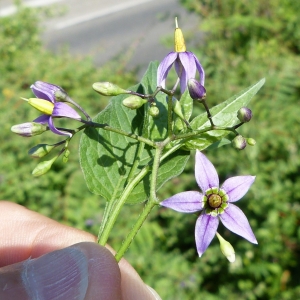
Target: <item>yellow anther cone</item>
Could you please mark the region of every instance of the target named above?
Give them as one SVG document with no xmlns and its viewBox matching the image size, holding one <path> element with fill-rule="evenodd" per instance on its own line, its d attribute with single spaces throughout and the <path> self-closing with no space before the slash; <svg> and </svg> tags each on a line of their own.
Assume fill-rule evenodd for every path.
<svg viewBox="0 0 300 300">
<path fill-rule="evenodd" d="M 175 18 L 176 27 L 175 32 L 174 38 L 175 42 L 175 52 L 185 52 L 186 50 L 185 42 L 184 39 L 183 34 L 180 28 L 178 27 L 177 18 Z"/>
<path fill-rule="evenodd" d="M 54 107 L 54 104 L 51 102 L 43 99 L 35 98 L 31 98 L 27 99 L 23 99 L 29 102 L 28 103 L 39 111 L 47 115 L 52 115 Z"/>
</svg>

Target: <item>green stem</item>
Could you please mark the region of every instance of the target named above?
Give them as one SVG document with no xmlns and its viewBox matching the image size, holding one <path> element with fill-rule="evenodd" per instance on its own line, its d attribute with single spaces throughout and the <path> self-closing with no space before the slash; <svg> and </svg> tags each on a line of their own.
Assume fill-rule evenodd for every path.
<svg viewBox="0 0 300 300">
<path fill-rule="evenodd" d="M 166 98 L 168 98 L 168 135 L 169 137 L 172 136 L 172 120 L 173 110 L 172 95 L 170 95 Z"/>
<path fill-rule="evenodd" d="M 138 147 L 137 154 L 135 158 L 134 162 L 129 173 L 127 180 L 127 182 L 130 182 L 134 176 L 137 169 L 139 165 L 141 156 L 144 149 L 145 144 L 144 143 L 140 143 Z"/>
<path fill-rule="evenodd" d="M 140 173 L 127 185 L 120 198 L 116 203 L 106 224 L 101 236 L 101 243 L 102 245 L 106 243 L 108 239 L 108 237 L 111 231 L 120 212 L 128 197 L 134 188 L 143 178 L 148 172 L 149 170 L 149 166 L 146 166 L 146 167 L 142 169 Z"/>
<path fill-rule="evenodd" d="M 92 122 L 86 122 L 82 120 L 82 122 L 92 127 L 97 128 L 101 128 L 107 131 L 110 131 L 121 135 L 126 136 L 144 143 L 149 145 L 152 147 L 156 147 L 156 143 L 155 142 L 143 137 L 133 133 L 129 133 L 124 131 L 123 130 L 112 127 L 107 124 L 100 124 Z"/>
<path fill-rule="evenodd" d="M 134 238 L 146 219 L 149 214 L 154 206 L 157 205 L 157 204 L 151 201 L 148 201 L 143 210 L 137 221 L 128 235 L 117 252 L 115 256 L 115 259 L 119 262 L 123 256 L 126 251 L 129 247 Z"/>
<path fill-rule="evenodd" d="M 134 175 L 139 165 L 140 161 L 145 145 L 145 144 L 141 142 L 138 147 L 137 153 L 132 167 L 128 176 L 127 181 L 128 182 L 130 182 Z M 144 120 L 142 128 L 142 136 L 144 136 L 148 137 L 148 125 L 149 117 L 148 110 L 148 106 L 145 105 L 144 108 Z"/>
<path fill-rule="evenodd" d="M 122 181 L 124 176 L 120 176 L 116 187 L 110 201 L 106 203 L 104 214 L 98 234 L 97 243 L 104 246 L 106 244 L 107 240 L 107 239 L 103 234 L 103 233 L 105 230 L 106 225 L 109 219 L 111 212 L 118 201 L 117 195 Z"/>
<path fill-rule="evenodd" d="M 150 169 L 150 164 L 146 165 L 126 187 L 120 199 L 119 199 L 114 207 L 114 211 L 113 211 L 111 216 L 105 225 L 104 224 L 105 227 L 101 234 L 101 245 L 105 245 L 107 241 L 109 235 L 120 212 L 123 206 L 131 192 L 138 183 L 146 176 Z M 160 155 L 159 163 L 160 163 L 170 155 L 177 150 L 182 146 L 181 144 L 177 144 L 177 145 L 168 150 L 167 152 L 162 155 L 160 151 L 159 150 L 161 157 Z M 153 203 L 153 207 L 155 204 L 157 203 Z M 169 142 L 169 139 L 165 139 L 168 140 Z"/>
<path fill-rule="evenodd" d="M 99 230 L 97 239 L 97 243 L 100 245 L 104 246 L 106 242 L 102 241 L 103 232 L 108 219 L 112 208 L 114 203 L 113 201 L 108 201 L 110 202 L 106 202 L 105 210 L 104 211 L 103 216 Z"/>
<path fill-rule="evenodd" d="M 154 201 L 154 203 L 157 199 L 156 194 L 157 182 L 158 170 L 159 168 L 161 155 L 163 148 L 159 147 L 160 148 L 156 148 L 153 164 L 152 169 L 151 179 L 150 184 L 150 201 Z"/>
<path fill-rule="evenodd" d="M 123 242 L 116 255 L 115 256 L 116 260 L 119 261 L 121 259 L 128 248 L 144 222 L 149 214 L 153 207 L 158 204 L 156 195 L 157 183 L 157 179 L 160 162 L 161 155 L 163 148 L 163 147 L 156 148 L 153 164 L 152 169 L 152 170 L 150 186 L 150 197 L 142 213 L 126 238 Z"/>
</svg>

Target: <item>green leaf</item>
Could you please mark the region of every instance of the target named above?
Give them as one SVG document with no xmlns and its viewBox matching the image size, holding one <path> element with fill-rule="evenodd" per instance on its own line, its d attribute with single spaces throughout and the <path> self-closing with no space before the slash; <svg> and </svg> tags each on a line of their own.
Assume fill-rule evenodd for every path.
<svg viewBox="0 0 300 300">
<path fill-rule="evenodd" d="M 237 112 L 242 106 L 247 106 L 252 98 L 265 83 L 265 79 L 261 79 L 261 80 L 220 104 L 213 107 L 210 111 L 211 112 L 213 121 L 216 126 L 227 127 L 233 126 L 239 122 L 237 116 Z M 192 139 L 186 142 L 184 148 L 190 150 L 199 149 L 197 150 L 202 150 L 206 148 L 213 143 L 219 140 L 223 137 L 227 135 L 230 131 L 220 130 L 214 130 L 201 134 L 201 136 L 195 139 Z M 196 130 L 200 130 L 209 127 L 210 123 L 205 112 L 192 120 L 191 124 L 192 128 Z"/>
<path fill-rule="evenodd" d="M 207 149 L 208 150 L 214 150 L 229 144 L 231 144 L 231 141 L 225 138 L 221 138 L 223 139 L 219 140 L 216 142 L 210 145 Z"/>
<path fill-rule="evenodd" d="M 180 99 L 181 109 L 182 107 L 183 115 L 188 122 L 192 114 L 193 108 L 193 101 L 189 94 L 188 89 L 186 89 L 184 93 L 182 95 Z M 180 130 L 186 129 L 187 126 L 186 125 L 178 116 L 175 121 L 174 131 L 177 132 L 182 131 Z"/>
<path fill-rule="evenodd" d="M 94 193 L 100 195 L 108 201 L 111 201 L 113 196 L 117 198 L 121 195 L 126 185 L 126 180 L 136 158 L 139 142 L 135 140 L 125 136 L 98 128 L 93 128 L 89 127 L 84 132 L 81 139 L 79 152 L 81 165 L 88 188 Z M 122 105 L 123 100 L 128 95 L 119 95 L 111 99 L 107 107 L 94 118 L 93 121 L 102 124 L 106 123 L 115 128 L 120 129 L 126 132 L 141 135 L 145 112 L 148 108 L 147 105 L 137 110 L 130 110 Z M 171 178 L 179 175 L 183 170 L 189 156 L 188 152 L 177 151 L 171 156 L 165 159 L 159 169 L 157 181 L 157 189 Z M 159 93 L 156 98 L 157 104 L 160 110 L 160 114 L 158 118 L 149 117 L 149 127 L 148 134 L 150 139 L 155 140 L 163 140 L 167 134 L 167 104 L 163 95 Z M 149 67 L 142 80 L 140 85 L 134 86 L 131 90 L 147 94 L 152 93 L 156 88 L 156 81 L 157 63 L 150 63 Z M 147 200 L 149 189 L 149 173 L 140 184 L 134 189 L 133 193 L 128 200 L 131 203 L 137 203 Z M 153 159 L 154 151 L 150 146 L 146 145 L 140 159 L 135 175 Z"/>
</svg>

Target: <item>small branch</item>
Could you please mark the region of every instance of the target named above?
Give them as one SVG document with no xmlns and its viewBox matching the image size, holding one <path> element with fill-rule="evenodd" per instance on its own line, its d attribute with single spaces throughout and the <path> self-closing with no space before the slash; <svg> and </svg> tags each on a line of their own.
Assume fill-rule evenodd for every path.
<svg viewBox="0 0 300 300">
<path fill-rule="evenodd" d="M 167 99 L 168 103 L 167 101 L 168 107 L 168 128 L 167 126 L 168 131 L 168 135 L 169 137 L 172 136 L 172 124 L 173 108 L 172 97 L 174 96 L 170 95 L 167 97 L 168 101 Z"/>
<path fill-rule="evenodd" d="M 148 139 L 133 133 L 128 133 L 120 129 L 115 128 L 110 126 L 107 124 L 101 124 L 95 123 L 91 121 L 89 122 L 83 120 L 81 121 L 91 127 L 104 129 L 104 130 L 113 132 L 121 135 L 126 136 L 144 143 L 149 145 L 155 148 L 157 147 L 156 143 Z"/>
<path fill-rule="evenodd" d="M 214 127 L 214 124 L 212 120 L 212 116 L 210 112 L 209 107 L 208 107 L 205 99 L 204 98 L 201 102 L 204 106 L 206 110 L 207 114 L 207 116 L 210 122 L 212 127 Z"/>
</svg>

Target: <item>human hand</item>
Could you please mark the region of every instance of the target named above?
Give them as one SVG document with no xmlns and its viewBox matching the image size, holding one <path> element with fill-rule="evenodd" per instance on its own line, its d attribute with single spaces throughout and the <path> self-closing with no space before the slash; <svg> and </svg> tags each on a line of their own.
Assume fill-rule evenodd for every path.
<svg viewBox="0 0 300 300">
<path fill-rule="evenodd" d="M 116 300 L 121 299 L 135 300 L 160 299 L 158 295 L 152 289 L 145 285 L 139 276 L 126 260 L 122 259 L 118 265 L 112 254 L 113 250 L 95 244 L 96 239 L 93 235 L 58 223 L 48 218 L 14 203 L 4 201 L 0 201 L 0 299 L 4 300 L 13 299 L 23 300 L 28 299 L 58 300 L 81 299 L 89 300 L 100 299 Z"/>
</svg>

